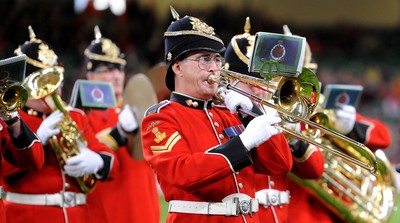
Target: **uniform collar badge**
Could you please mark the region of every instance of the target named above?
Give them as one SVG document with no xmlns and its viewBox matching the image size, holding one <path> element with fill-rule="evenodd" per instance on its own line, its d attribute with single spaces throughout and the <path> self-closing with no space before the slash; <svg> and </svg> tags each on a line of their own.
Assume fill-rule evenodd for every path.
<svg viewBox="0 0 400 223">
<path fill-rule="evenodd" d="M 193 101 L 190 99 L 185 101 L 188 106 L 198 107 L 198 102 L 197 101 Z"/>
</svg>

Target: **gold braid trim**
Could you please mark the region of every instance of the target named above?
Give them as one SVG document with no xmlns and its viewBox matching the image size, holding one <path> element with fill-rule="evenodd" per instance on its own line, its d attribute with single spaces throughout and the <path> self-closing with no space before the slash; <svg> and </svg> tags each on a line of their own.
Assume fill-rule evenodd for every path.
<svg viewBox="0 0 400 223">
<path fill-rule="evenodd" d="M 114 58 L 104 55 L 95 54 L 91 53 L 87 48 L 84 52 L 84 55 L 90 59 L 93 60 L 106 61 L 104 62 L 117 63 L 122 65 L 126 65 L 127 61 L 121 58 Z"/>
<path fill-rule="evenodd" d="M 96 134 L 96 138 L 102 143 L 106 144 L 111 150 L 116 151 L 118 150 L 119 146 L 116 140 L 111 136 L 108 134 L 111 132 L 111 128 L 107 128 L 103 130 Z"/>
<path fill-rule="evenodd" d="M 231 42 L 233 48 L 236 54 L 241 61 L 247 65 L 249 62 L 249 58 L 245 55 L 243 54 L 238 45 L 235 37 L 234 37 Z"/>
<path fill-rule="evenodd" d="M 26 57 L 26 62 L 34 66 L 42 69 L 51 68 L 61 69 L 62 72 L 64 72 L 64 68 L 60 66 L 55 66 L 47 65 L 41 62 L 30 58 L 31 57 Z M 24 53 L 23 54 L 20 48 L 19 48 L 14 52 L 18 55 L 23 55 Z"/>
<path fill-rule="evenodd" d="M 201 36 L 214 40 L 223 44 L 223 41 L 219 38 L 215 36 L 208 35 L 197 31 L 189 30 L 185 30 L 181 31 L 167 32 L 164 33 L 164 37 L 178 36 L 183 35 L 196 35 Z"/>
</svg>

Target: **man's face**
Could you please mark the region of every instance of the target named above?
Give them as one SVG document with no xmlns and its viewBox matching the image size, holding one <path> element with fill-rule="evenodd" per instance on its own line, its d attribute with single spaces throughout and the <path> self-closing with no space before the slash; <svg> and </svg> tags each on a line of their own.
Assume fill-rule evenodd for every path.
<svg viewBox="0 0 400 223">
<path fill-rule="evenodd" d="M 175 73 L 175 91 L 200 99 L 207 100 L 211 99 L 217 91 L 218 87 L 218 83 L 210 84 L 208 81 L 209 76 L 213 75 L 219 78 L 220 72 L 221 67 L 223 63 L 223 59 L 220 54 L 207 51 L 201 51 L 195 53 L 188 56 L 184 59 L 180 61 L 175 62 L 172 68 Z"/>
<path fill-rule="evenodd" d="M 88 80 L 98 81 L 102 81 L 112 83 L 116 97 L 122 96 L 123 92 L 125 77 L 125 72 L 113 67 L 109 67 L 104 65 L 100 65 L 93 71 L 88 72 L 87 75 Z"/>
</svg>

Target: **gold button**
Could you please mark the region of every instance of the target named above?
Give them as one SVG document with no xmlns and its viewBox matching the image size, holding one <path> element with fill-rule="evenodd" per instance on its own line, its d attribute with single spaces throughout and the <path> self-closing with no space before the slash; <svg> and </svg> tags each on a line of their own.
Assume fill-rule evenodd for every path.
<svg viewBox="0 0 400 223">
<path fill-rule="evenodd" d="M 70 184 L 69 183 L 65 183 L 65 188 L 68 189 L 70 188 Z"/>
<path fill-rule="evenodd" d="M 218 122 L 214 122 L 214 126 L 217 127 L 219 127 L 219 123 Z"/>
<path fill-rule="evenodd" d="M 213 116 L 212 112 L 209 112 L 209 116 L 212 117 L 213 117 Z"/>
<path fill-rule="evenodd" d="M 219 138 L 222 139 L 224 139 L 224 135 L 220 134 L 219 133 Z"/>
<path fill-rule="evenodd" d="M 243 184 L 242 183 L 238 183 L 238 186 L 241 190 L 243 188 Z"/>
</svg>

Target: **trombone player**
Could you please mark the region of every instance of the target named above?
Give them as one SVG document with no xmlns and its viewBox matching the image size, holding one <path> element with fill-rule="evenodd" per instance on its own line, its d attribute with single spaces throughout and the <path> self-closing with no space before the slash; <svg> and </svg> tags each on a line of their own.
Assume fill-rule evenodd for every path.
<svg viewBox="0 0 400 223">
<path fill-rule="evenodd" d="M 181 17 L 171 6 L 171 10 L 174 20 L 164 34 L 165 48 L 165 59 L 167 64 L 166 85 L 172 93 L 170 99 L 154 105 L 148 109 L 142 123 L 142 138 L 145 160 L 149 162 L 156 174 L 165 199 L 169 204 L 168 223 L 177 222 L 238 222 L 259 223 L 258 202 L 255 196 L 254 173 L 258 172 L 268 174 L 287 174 L 292 165 L 289 147 L 283 135 L 272 125 L 281 121 L 279 117 L 273 117 L 265 115 L 250 120 L 240 120 L 235 109 L 233 114 L 224 106 L 215 105 L 212 100 L 218 89 L 218 84 L 209 82 L 210 75 L 219 77 L 224 58 L 220 55 L 225 49 L 224 43 L 215 33 L 213 28 L 194 16 Z M 230 96 L 228 91 L 226 103 L 235 103 L 227 107 L 235 107 L 239 105 L 243 108 L 251 110 L 253 106 L 249 99 L 235 99 L 235 95 Z M 243 123 L 248 123 L 245 129 Z M 247 119 L 252 117 L 241 117 Z"/>
<path fill-rule="evenodd" d="M 256 195 L 260 204 L 260 222 L 272 222 L 279 223 L 288 222 L 289 216 L 288 217 L 289 206 L 293 196 L 293 192 L 289 190 L 288 179 L 288 175 L 268 175 L 256 174 Z M 240 73 L 252 77 L 261 78 L 258 73 L 250 73 L 248 70 L 249 57 L 254 46 L 255 36 L 250 34 L 250 20 L 247 16 L 244 28 L 244 33 L 235 35 L 231 40 L 224 55 L 226 62 L 225 69 Z M 298 140 L 291 140 L 289 144 L 292 152 L 293 162 L 292 172 L 294 172 L 305 179 L 317 179 L 321 176 L 324 169 L 323 155 L 319 149 L 314 146 Z M 253 86 L 240 82 L 235 86 L 241 89 L 260 98 L 265 98 L 265 91 Z M 276 115 L 276 111 L 272 109 L 265 109 L 271 115 Z M 300 123 L 289 126 L 300 130 Z M 263 109 L 263 105 L 258 105 Z M 274 197 L 280 199 L 274 200 Z"/>
</svg>

